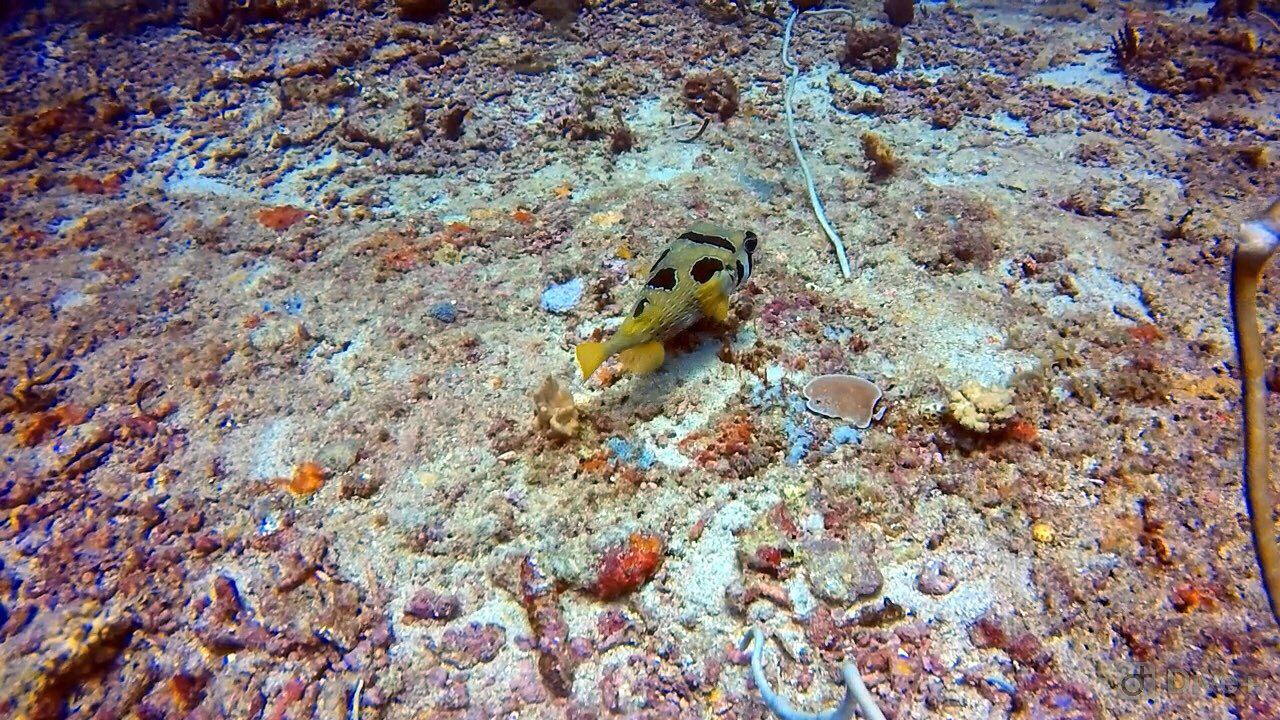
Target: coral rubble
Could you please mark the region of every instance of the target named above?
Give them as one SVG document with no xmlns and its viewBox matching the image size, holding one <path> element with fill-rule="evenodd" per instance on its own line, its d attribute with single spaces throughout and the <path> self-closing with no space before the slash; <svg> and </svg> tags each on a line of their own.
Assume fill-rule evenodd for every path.
<svg viewBox="0 0 1280 720">
<path fill-rule="evenodd" d="M 702 117 L 716 117 L 725 122 L 737 112 L 739 104 L 739 92 L 737 84 L 725 70 L 716 70 L 709 73 L 692 74 L 684 83 L 684 99 L 690 110 Z"/>
</svg>

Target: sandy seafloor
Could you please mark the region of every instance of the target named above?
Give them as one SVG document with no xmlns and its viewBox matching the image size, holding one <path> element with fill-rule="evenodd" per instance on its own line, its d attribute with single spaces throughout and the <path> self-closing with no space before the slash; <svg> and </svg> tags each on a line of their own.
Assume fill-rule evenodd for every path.
<svg viewBox="0 0 1280 720">
<path fill-rule="evenodd" d="M 1259 17 L 1212 19 L 1209 4 L 1125 4 L 1145 43 L 1167 32 L 1166 56 L 1122 73 L 1110 46 L 1126 17 L 1113 3 L 922 3 L 903 32 L 897 67 L 882 73 L 842 66 L 847 19 L 803 17 L 795 30 L 797 127 L 829 215 L 856 266 L 845 280 L 811 210 L 783 123 L 782 21 L 708 2 L 603 3 L 552 23 L 556 3 L 475 8 L 457 1 L 448 16 L 403 21 L 391 2 L 282 3 L 278 17 L 193 23 L 104 5 L 73 18 L 11 15 L 0 52 L 0 263 L 5 387 L 0 542 L 0 716 L 41 718 L 350 718 L 388 718 L 768 717 L 734 645 L 753 622 L 770 634 L 764 673 L 794 705 L 813 711 L 839 701 L 838 666 L 853 660 L 890 718 L 1280 718 L 1280 638 L 1261 591 L 1241 496 L 1237 377 L 1225 290 L 1236 226 L 1279 194 L 1280 33 Z M 706 327 L 675 344 L 657 375 L 576 377 L 572 346 L 625 315 L 655 253 L 697 218 L 758 232 L 757 266 L 724 328 Z M 864 432 L 806 411 L 798 391 L 812 376 L 842 372 L 866 376 L 886 389 L 886 414 Z M 702 132 L 681 93 L 692 73 L 724 70 L 741 92 L 736 113 Z M 549 376 L 573 395 L 574 436 L 563 441 L 537 426 L 534 394 Z M 1006 398 L 988 429 L 976 426 L 955 394 L 971 380 Z M 888 178 L 872 178 L 860 142 L 877 132 L 900 161 Z M 1269 335 L 1280 312 L 1268 277 L 1260 309 Z M 641 584 L 606 601 L 623 561 Z M 865 22 L 885 22 L 879 3 L 851 5 Z M 1211 88 L 1181 82 L 1210 68 Z"/>
</svg>

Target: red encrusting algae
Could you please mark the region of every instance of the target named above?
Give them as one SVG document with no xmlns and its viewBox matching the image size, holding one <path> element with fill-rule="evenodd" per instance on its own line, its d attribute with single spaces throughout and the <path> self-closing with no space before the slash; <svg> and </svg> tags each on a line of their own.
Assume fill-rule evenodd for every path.
<svg viewBox="0 0 1280 720">
<path fill-rule="evenodd" d="M 83 423 L 89 413 L 84 408 L 64 405 L 51 410 L 39 413 L 30 419 L 16 434 L 16 439 L 19 445 L 25 447 L 33 447 L 41 443 L 51 432 Z"/>
<path fill-rule="evenodd" d="M 663 548 L 661 539 L 653 535 L 642 533 L 633 533 L 625 543 L 608 551 L 601 560 L 596 581 L 591 589 L 595 596 L 603 600 L 611 600 L 636 590 L 653 576 L 661 563 Z"/>
<path fill-rule="evenodd" d="M 286 205 L 262 209 L 257 212 L 256 217 L 257 221 L 265 227 L 277 231 L 285 230 L 307 217 L 309 213 L 296 207 Z"/>
<path fill-rule="evenodd" d="M 285 480 L 285 485 L 288 490 L 295 495 L 304 496 L 312 494 L 324 486 L 325 478 L 325 472 L 323 467 L 314 461 L 307 461 L 297 466 L 289 479 Z"/>
</svg>

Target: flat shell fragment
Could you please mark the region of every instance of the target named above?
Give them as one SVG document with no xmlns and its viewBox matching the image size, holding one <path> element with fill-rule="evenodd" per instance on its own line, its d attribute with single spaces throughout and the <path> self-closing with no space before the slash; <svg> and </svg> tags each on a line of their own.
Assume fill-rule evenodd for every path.
<svg viewBox="0 0 1280 720">
<path fill-rule="evenodd" d="M 823 416 L 842 419 L 861 429 L 868 428 L 872 422 L 883 416 L 884 406 L 877 408 L 883 395 L 882 391 L 875 383 L 857 376 L 836 374 L 817 377 L 810 381 L 803 390 L 809 410 Z"/>
</svg>

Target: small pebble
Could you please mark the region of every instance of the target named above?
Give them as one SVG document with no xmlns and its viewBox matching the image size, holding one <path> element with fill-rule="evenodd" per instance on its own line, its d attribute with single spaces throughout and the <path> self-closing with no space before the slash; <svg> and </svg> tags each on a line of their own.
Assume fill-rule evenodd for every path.
<svg viewBox="0 0 1280 720">
<path fill-rule="evenodd" d="M 1055 535 L 1054 530 L 1049 524 L 1042 522 L 1037 522 L 1032 525 L 1031 530 L 1031 536 L 1036 542 L 1045 543 L 1053 542 Z"/>
<path fill-rule="evenodd" d="M 327 469 L 334 473 L 342 473 L 354 466 L 358 459 L 360 449 L 360 442 L 354 439 L 346 439 L 332 442 L 324 446 L 317 455 L 318 462 Z"/>
<path fill-rule="evenodd" d="M 442 302 L 433 306 L 429 312 L 432 317 L 441 322 L 447 324 L 453 324 L 457 319 L 457 314 L 456 305 L 451 302 Z"/>
<path fill-rule="evenodd" d="M 340 496 L 344 498 L 359 498 L 366 499 L 371 497 L 379 491 L 383 483 L 383 476 L 375 474 L 362 472 L 355 476 L 345 476 L 339 486 Z"/>
<path fill-rule="evenodd" d="M 462 607 L 457 597 L 453 595 L 447 595 L 428 589 L 421 589 L 409 601 L 405 609 L 405 614 L 410 617 L 423 620 L 451 620 L 459 616 Z"/>
<path fill-rule="evenodd" d="M 946 564 L 936 560 L 928 561 L 917 579 L 917 589 L 923 593 L 936 596 L 948 594 L 955 588 L 957 581 Z"/>
<path fill-rule="evenodd" d="M 473 622 L 464 627 L 447 630 L 444 634 L 436 651 L 443 663 L 464 669 L 492 661 L 506 643 L 506 630 L 501 626 L 493 623 L 483 624 Z"/>
<path fill-rule="evenodd" d="M 582 279 L 576 277 L 566 282 L 549 286 L 543 293 L 541 299 L 541 308 L 548 312 L 559 314 L 565 313 L 574 307 L 581 297 L 584 285 Z"/>
</svg>

